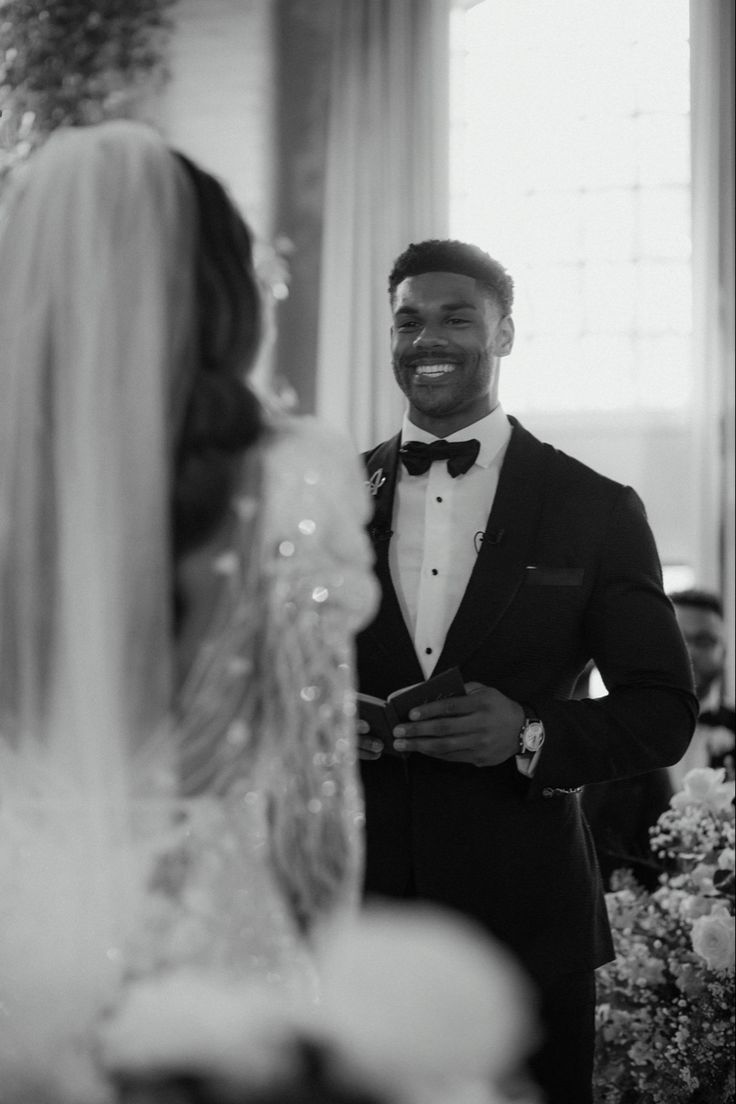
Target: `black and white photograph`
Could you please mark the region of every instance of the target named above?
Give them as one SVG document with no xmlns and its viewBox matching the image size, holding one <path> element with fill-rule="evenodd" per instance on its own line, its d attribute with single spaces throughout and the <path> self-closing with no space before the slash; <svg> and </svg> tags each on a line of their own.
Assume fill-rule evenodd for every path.
<svg viewBox="0 0 736 1104">
<path fill-rule="evenodd" d="M 720 0 L 0 0 L 0 1104 L 732 1104 L 736 1090 L 736 445 L 734 315 L 734 3 Z"/>
</svg>

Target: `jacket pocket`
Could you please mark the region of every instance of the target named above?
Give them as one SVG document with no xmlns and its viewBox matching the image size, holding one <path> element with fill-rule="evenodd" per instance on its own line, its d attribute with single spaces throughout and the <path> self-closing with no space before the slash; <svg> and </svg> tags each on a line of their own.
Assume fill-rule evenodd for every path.
<svg viewBox="0 0 736 1104">
<path fill-rule="evenodd" d="M 526 585 L 564 586 L 575 587 L 582 586 L 584 577 L 584 568 L 559 568 L 530 565 L 526 567 Z"/>
</svg>

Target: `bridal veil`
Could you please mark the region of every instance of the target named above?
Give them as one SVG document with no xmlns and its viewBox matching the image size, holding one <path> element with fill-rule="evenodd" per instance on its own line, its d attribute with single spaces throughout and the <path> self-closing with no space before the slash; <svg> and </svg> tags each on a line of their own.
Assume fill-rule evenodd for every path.
<svg viewBox="0 0 736 1104">
<path fill-rule="evenodd" d="M 155 794 L 169 786 L 164 731 L 171 691 L 169 599 L 171 584 L 167 550 L 169 445 L 175 429 L 169 414 L 169 394 L 185 393 L 185 380 L 173 378 L 191 327 L 193 209 L 183 175 L 161 142 L 139 129 L 117 124 L 92 138 L 83 130 L 54 135 L 18 182 L 5 207 L 0 241 L 0 332 L 3 341 L 0 392 L 0 809 L 3 894 L 0 904 L 3 1028 L 0 1067 L 65 1060 L 55 1053 L 54 1037 L 63 1021 L 85 1031 L 94 1008 L 107 999 L 121 964 L 121 951 L 139 883 L 128 842 L 134 821 Z"/>
<path fill-rule="evenodd" d="M 207 916 L 225 912 L 214 896 L 256 865 L 296 936 L 341 900 L 355 901 L 359 882 L 361 806 L 354 775 L 351 634 L 372 610 L 375 596 L 363 526 L 367 509 L 353 457 L 312 430 L 272 427 L 249 459 L 212 561 L 219 588 L 187 681 L 177 694 L 171 542 L 171 488 L 176 446 L 196 370 L 198 208 L 191 175 L 154 132 L 138 124 L 117 122 L 55 133 L 16 180 L 0 214 L 0 1002 L 0 1069 L 7 1100 L 102 1104 L 111 1091 L 95 1062 L 95 1029 L 135 967 L 128 953 L 152 888 L 151 870 L 167 851 L 184 863 L 172 904 L 184 898 L 202 916 L 192 884 L 205 895 Z M 251 911 L 239 931 L 264 937 L 274 909 L 251 912 L 257 886 L 228 904 L 248 899 Z M 170 916 L 170 945 L 185 948 L 166 967 L 186 963 L 186 941 Z M 197 815 L 182 814 L 182 793 L 198 807 Z"/>
</svg>

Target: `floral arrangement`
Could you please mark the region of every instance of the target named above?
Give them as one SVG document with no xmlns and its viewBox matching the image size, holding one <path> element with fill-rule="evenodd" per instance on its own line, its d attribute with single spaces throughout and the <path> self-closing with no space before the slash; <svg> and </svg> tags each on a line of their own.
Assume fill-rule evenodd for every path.
<svg viewBox="0 0 736 1104">
<path fill-rule="evenodd" d="M 137 101 L 167 80 L 167 45 L 174 23 L 170 14 L 177 0 L 69 0 L 0 0 L 0 184 L 12 167 L 26 159 L 51 131 L 62 125 L 82 125 L 134 114 Z"/>
<path fill-rule="evenodd" d="M 617 959 L 598 971 L 596 1086 L 598 1104 L 729 1104 L 734 1098 L 734 792 L 734 782 L 725 783 L 723 770 L 701 769 L 686 774 L 683 790 L 675 795 L 651 832 L 652 849 L 665 865 L 658 889 L 650 893 L 637 884 L 629 872 L 620 871 L 607 901 Z"/>
</svg>

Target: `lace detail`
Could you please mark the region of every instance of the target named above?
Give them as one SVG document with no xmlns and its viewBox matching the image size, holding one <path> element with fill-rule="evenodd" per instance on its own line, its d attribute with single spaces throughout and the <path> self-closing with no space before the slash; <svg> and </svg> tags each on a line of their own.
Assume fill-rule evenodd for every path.
<svg viewBox="0 0 736 1104">
<path fill-rule="evenodd" d="M 76 931 L 96 879 L 84 873 L 92 853 L 85 809 L 92 796 L 105 803 L 106 786 L 70 777 L 69 769 L 40 746 L 33 762 L 0 745 L 0 924 L 0 1067 L 6 1099 L 103 1104 L 110 1094 L 95 1061 L 95 1030 L 101 1016 L 134 980 L 177 971 L 264 982 L 300 1000 L 316 986 L 309 943 L 323 921 L 356 903 L 361 873 L 362 807 L 355 764 L 352 636 L 374 609 L 376 597 L 364 527 L 368 505 L 350 448 L 309 423 L 278 426 L 246 460 L 226 535 L 211 559 L 215 596 L 205 633 L 175 705 L 171 734 L 155 744 L 180 762 L 179 797 L 138 804 L 136 825 L 121 823 L 100 845 L 99 862 L 114 861 L 121 872 L 120 895 L 137 920 L 114 934 Z M 97 914 L 90 896 L 90 930 Z"/>
<path fill-rule="evenodd" d="M 368 508 L 353 459 L 342 443 L 302 422 L 279 427 L 246 462 L 225 542 L 213 555 L 211 567 L 217 581 L 210 626 L 185 681 L 177 707 L 182 744 L 182 790 L 188 797 L 178 810 L 181 820 L 171 847 L 161 854 L 157 879 L 159 905 L 148 914 L 155 945 L 138 961 L 137 972 L 186 964 L 273 977 L 281 985 L 308 972 L 302 944 L 322 921 L 357 902 L 362 864 L 362 804 L 358 786 L 354 740 L 353 635 L 372 609 L 376 598 L 367 543 L 362 530 Z"/>
<path fill-rule="evenodd" d="M 202 796 L 182 803 L 168 836 L 160 841 L 137 935 L 128 948 L 128 983 L 175 971 L 235 982 L 252 979 L 274 988 L 288 1000 L 313 999 L 317 989 L 311 959 L 276 884 L 269 860 L 269 831 L 266 794 L 247 789 L 247 783 L 236 783 L 225 797 Z"/>
</svg>

